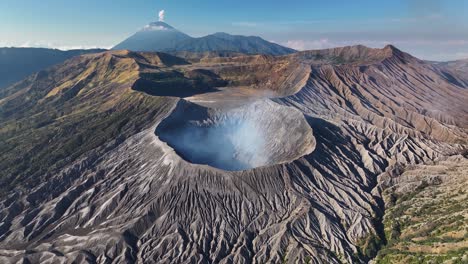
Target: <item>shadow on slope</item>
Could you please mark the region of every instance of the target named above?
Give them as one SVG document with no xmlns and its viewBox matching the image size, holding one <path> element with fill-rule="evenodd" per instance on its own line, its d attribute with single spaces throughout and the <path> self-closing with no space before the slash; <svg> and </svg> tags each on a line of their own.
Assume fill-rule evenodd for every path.
<svg viewBox="0 0 468 264">
<path fill-rule="evenodd" d="M 166 96 L 183 98 L 195 95 L 217 91 L 215 87 L 225 86 L 227 82 L 223 80 L 217 75 L 209 70 L 200 69 L 196 69 L 184 73 L 176 70 L 156 72 L 149 72 L 140 74 L 141 78 L 136 81 L 131 88 L 134 90 L 143 92 L 153 96 Z"/>
</svg>

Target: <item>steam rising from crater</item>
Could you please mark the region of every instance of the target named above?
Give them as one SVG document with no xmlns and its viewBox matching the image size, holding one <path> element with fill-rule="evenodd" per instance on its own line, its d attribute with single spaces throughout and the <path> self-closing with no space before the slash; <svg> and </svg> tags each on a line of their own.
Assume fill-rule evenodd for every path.
<svg viewBox="0 0 468 264">
<path fill-rule="evenodd" d="M 222 168 L 226 170 L 239 170 L 263 165 L 266 161 L 265 142 L 261 132 L 251 120 L 241 120 L 228 120 L 228 122 L 220 124 L 193 124 L 182 127 L 173 133 L 168 141 L 173 143 L 173 147 L 183 155 L 188 160 L 194 163 L 204 164 L 208 164 L 214 167 Z"/>
<path fill-rule="evenodd" d="M 165 10 L 160 10 L 158 14 L 159 20 L 159 21 L 164 22 L 165 16 Z"/>
<path fill-rule="evenodd" d="M 210 109 L 194 104 L 181 101 L 172 114 L 160 124 L 156 130 L 156 134 L 164 141 L 174 148 L 181 157 L 190 162 L 200 164 L 205 164 L 225 170 L 236 171 L 291 161 L 305 154 L 310 153 L 314 146 L 314 142 L 311 130 L 301 113 L 293 109 L 279 105 L 270 101 L 259 101 L 250 105 L 225 111 L 217 109 Z"/>
</svg>

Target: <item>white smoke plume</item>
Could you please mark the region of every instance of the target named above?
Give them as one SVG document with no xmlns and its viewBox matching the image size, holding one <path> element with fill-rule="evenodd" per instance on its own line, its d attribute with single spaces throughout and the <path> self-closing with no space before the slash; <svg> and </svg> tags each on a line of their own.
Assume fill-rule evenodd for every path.
<svg viewBox="0 0 468 264">
<path fill-rule="evenodd" d="M 161 12 L 160 10 L 158 14 L 159 18 L 159 21 L 163 22 L 165 18 L 165 10 L 161 10 Z"/>
</svg>

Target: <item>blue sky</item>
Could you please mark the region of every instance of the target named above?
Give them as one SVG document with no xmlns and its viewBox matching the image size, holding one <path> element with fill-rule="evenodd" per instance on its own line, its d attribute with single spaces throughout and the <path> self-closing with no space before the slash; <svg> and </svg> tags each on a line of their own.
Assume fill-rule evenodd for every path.
<svg viewBox="0 0 468 264">
<path fill-rule="evenodd" d="M 390 43 L 423 59 L 440 60 L 450 60 L 468 57 L 468 0 L 394 0 L 390 1 L 350 0 L 310 0 L 306 1 L 298 0 L 282 1 L 268 0 L 239 0 L 235 1 L 195 0 L 72 0 L 1 0 L 0 5 L 0 46 L 30 46 L 53 47 L 64 49 L 74 48 L 111 47 L 151 21 L 157 20 L 157 11 L 165 9 L 165 22 L 192 36 L 200 36 L 221 31 L 233 34 L 258 35 L 268 40 L 298 49 L 317 49 L 348 45 L 361 44 L 373 47 L 381 47 Z"/>
</svg>

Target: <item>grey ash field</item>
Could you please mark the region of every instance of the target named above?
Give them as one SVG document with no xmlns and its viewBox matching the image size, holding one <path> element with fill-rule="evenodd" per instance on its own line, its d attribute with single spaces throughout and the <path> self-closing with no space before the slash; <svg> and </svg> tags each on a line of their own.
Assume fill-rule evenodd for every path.
<svg viewBox="0 0 468 264">
<path fill-rule="evenodd" d="M 180 52 L 175 53 L 115 51 L 81 55 L 39 72 L 0 91 L 0 263 L 367 263 L 466 263 L 468 242 L 467 186 L 468 106 L 468 75 L 463 63 L 434 63 L 420 60 L 391 46 L 380 49 L 354 46 L 334 49 L 298 52 L 274 56 L 204 51 L 200 53 Z"/>
</svg>

